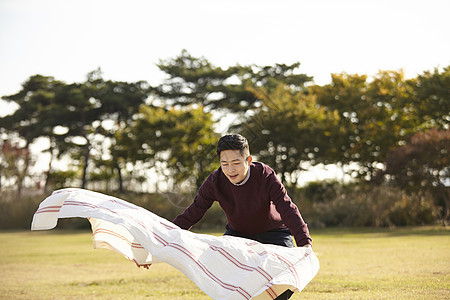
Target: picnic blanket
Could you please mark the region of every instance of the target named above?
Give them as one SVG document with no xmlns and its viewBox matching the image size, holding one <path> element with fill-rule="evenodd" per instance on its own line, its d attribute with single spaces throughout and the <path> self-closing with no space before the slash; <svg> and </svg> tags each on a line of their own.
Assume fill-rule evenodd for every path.
<svg viewBox="0 0 450 300">
<path fill-rule="evenodd" d="M 181 271 L 209 296 L 214 299 L 273 299 L 288 289 L 298 293 L 312 280 L 319 270 L 319 261 L 311 248 L 300 247 L 292 248 L 263 244 L 247 239 L 230 236 L 215 236 L 195 233 L 185 230 L 145 209 L 117 198 L 88 190 L 70 188 L 56 191 L 42 202 L 33 217 L 31 230 L 44 230 L 56 227 L 58 218 L 70 218 L 75 217 L 88 218 L 92 226 L 94 248 L 105 248 L 118 252 L 138 265 L 145 266 L 159 262 L 167 263 Z"/>
</svg>

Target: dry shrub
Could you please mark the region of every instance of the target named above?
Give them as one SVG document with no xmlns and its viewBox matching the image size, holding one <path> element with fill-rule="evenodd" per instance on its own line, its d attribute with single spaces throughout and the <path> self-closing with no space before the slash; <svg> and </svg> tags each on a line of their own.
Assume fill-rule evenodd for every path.
<svg viewBox="0 0 450 300">
<path fill-rule="evenodd" d="M 311 227 L 322 227 L 345 226 L 351 227 L 372 226 L 376 227 L 409 226 L 431 224 L 436 224 L 438 220 L 437 208 L 433 203 L 432 197 L 428 195 L 407 195 L 399 189 L 393 187 L 358 184 L 353 184 L 344 186 L 334 183 L 327 184 L 318 189 L 316 185 L 313 190 L 323 194 L 311 194 L 311 190 L 307 187 L 297 192 L 298 204 L 303 216 Z M 321 197 L 326 194 L 327 198 Z"/>
<path fill-rule="evenodd" d="M 31 227 L 32 218 L 34 213 L 37 209 L 40 202 L 46 197 L 41 195 L 37 196 L 28 195 L 19 197 L 16 192 L 10 193 L 3 191 L 0 200 L 0 229 L 23 229 Z"/>
</svg>

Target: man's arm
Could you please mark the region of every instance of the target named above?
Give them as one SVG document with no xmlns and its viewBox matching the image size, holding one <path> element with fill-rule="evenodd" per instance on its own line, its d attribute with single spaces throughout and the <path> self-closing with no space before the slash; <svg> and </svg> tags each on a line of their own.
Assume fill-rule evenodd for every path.
<svg viewBox="0 0 450 300">
<path fill-rule="evenodd" d="M 176 217 L 173 221 L 173 223 L 183 229 L 189 230 L 192 226 L 199 222 L 209 208 L 210 208 L 214 201 L 207 198 L 202 195 L 201 191 L 200 189 L 194 200 L 192 204 L 187 208 L 186 208 L 184 212 Z"/>
<path fill-rule="evenodd" d="M 311 245 L 312 240 L 309 233 L 309 230 L 300 213 L 297 206 L 293 203 L 287 194 L 287 192 L 283 185 L 276 176 L 273 172 L 268 178 L 269 181 L 268 186 L 268 191 L 270 195 L 270 198 L 274 204 L 276 209 L 280 214 L 284 224 L 287 226 L 293 235 L 296 241 L 297 246 L 301 247 Z"/>
</svg>

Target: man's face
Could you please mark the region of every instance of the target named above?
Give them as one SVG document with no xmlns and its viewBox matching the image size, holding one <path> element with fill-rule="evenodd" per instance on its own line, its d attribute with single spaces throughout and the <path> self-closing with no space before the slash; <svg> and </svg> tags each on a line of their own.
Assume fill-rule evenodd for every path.
<svg viewBox="0 0 450 300">
<path fill-rule="evenodd" d="M 237 184 L 241 182 L 247 177 L 248 167 L 252 160 L 252 156 L 244 157 L 242 156 L 239 150 L 224 150 L 220 152 L 220 162 L 222 171 L 225 175 L 232 183 Z"/>
</svg>

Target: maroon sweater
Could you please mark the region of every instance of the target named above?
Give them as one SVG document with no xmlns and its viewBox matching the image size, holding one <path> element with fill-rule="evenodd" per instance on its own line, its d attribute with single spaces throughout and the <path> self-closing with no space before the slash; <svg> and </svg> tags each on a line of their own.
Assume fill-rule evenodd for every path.
<svg viewBox="0 0 450 300">
<path fill-rule="evenodd" d="M 250 176 L 247 182 L 240 186 L 234 186 L 223 173 L 220 167 L 210 174 L 199 190 L 192 204 L 181 214 L 174 219 L 173 223 L 184 229 L 189 229 L 201 219 L 214 201 L 218 201 L 226 215 L 229 228 L 245 235 L 250 235 L 276 229 L 289 228 L 295 239 L 298 246 L 303 246 L 312 242 L 307 225 L 304 221 L 296 205 L 291 201 L 284 187 L 270 167 L 260 162 L 253 162 L 250 166 Z"/>
</svg>

